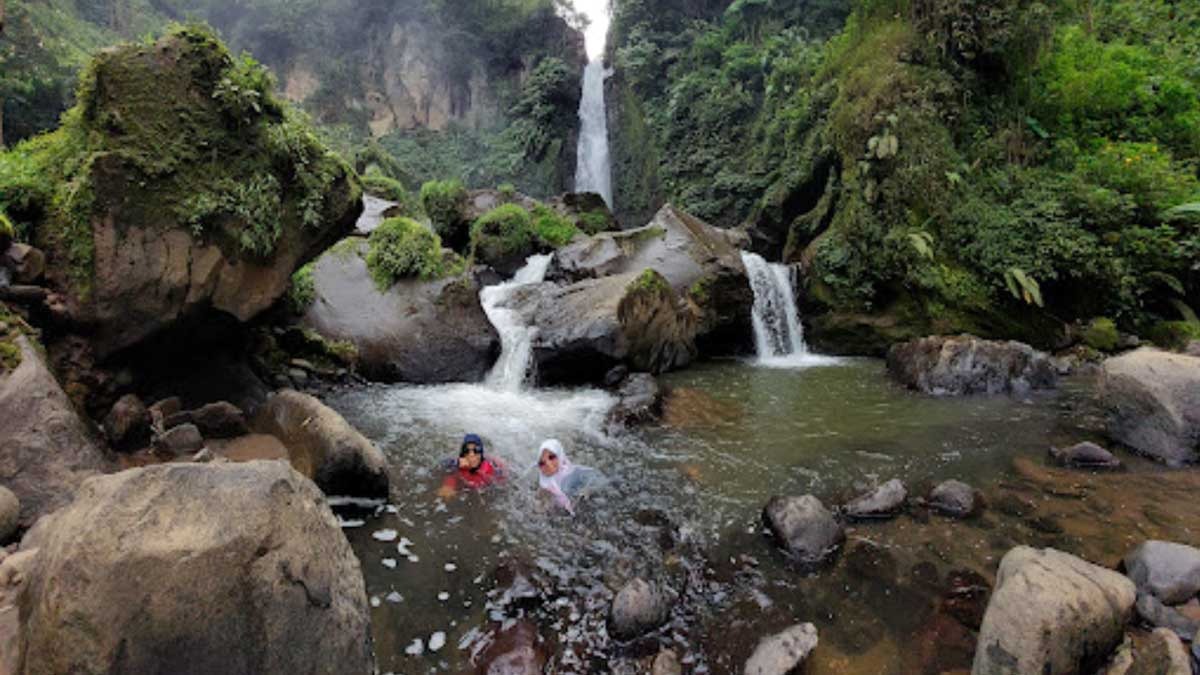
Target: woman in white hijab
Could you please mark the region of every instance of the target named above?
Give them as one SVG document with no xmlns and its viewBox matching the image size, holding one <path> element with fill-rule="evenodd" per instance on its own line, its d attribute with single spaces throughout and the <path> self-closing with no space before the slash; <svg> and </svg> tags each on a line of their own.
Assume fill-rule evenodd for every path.
<svg viewBox="0 0 1200 675">
<path fill-rule="evenodd" d="M 604 480 L 597 470 L 588 467 L 571 464 L 561 443 L 555 439 L 549 439 L 541 442 L 538 465 L 539 471 L 539 487 L 551 494 L 559 505 L 574 515 L 574 501 L 585 494 L 588 489 L 595 486 Z"/>
</svg>

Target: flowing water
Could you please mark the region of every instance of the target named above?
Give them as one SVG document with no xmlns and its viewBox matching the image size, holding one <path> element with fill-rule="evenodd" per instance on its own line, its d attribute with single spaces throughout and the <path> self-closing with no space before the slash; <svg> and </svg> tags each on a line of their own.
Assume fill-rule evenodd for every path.
<svg viewBox="0 0 1200 675">
<path fill-rule="evenodd" d="M 1060 391 L 1025 399 L 1003 397 L 937 398 L 915 395 L 891 383 L 878 360 L 848 359 L 831 368 L 767 369 L 746 361 L 713 361 L 661 378 L 672 390 L 661 423 L 636 431 L 612 431 L 604 421 L 614 398 L 601 390 L 513 390 L 473 385 L 425 387 L 373 386 L 335 393 L 328 402 L 387 452 L 393 468 L 393 496 L 390 504 L 340 511 L 362 563 L 372 604 L 374 637 L 381 673 L 473 672 L 480 658 L 523 626 L 536 628 L 553 673 L 646 672 L 647 661 L 660 646 L 674 647 L 690 673 L 737 673 L 758 638 L 798 621 L 814 621 L 822 635 L 812 672 L 867 673 L 935 672 L 968 666 L 974 634 L 946 627 L 937 609 L 946 575 L 960 569 L 990 580 L 1000 555 L 1014 544 L 1052 545 L 1112 565 L 1132 542 L 1148 535 L 1195 541 L 1197 472 L 1169 473 L 1127 457 L 1134 471 L 1109 477 L 1051 470 L 1043 464 L 1047 446 L 1097 437 L 1099 429 L 1088 381 L 1069 380 Z M 982 519 L 963 523 L 927 516 L 920 508 L 891 522 L 851 526 L 846 548 L 832 567 L 810 575 L 794 570 L 761 531 L 760 509 L 772 495 L 812 493 L 832 505 L 893 476 L 904 480 L 915 497 L 943 478 L 959 478 L 982 488 L 991 506 Z M 606 634 L 607 609 L 616 588 L 636 574 L 660 580 L 676 589 L 680 596 L 668 626 L 642 641 L 619 645 Z M 611 486 L 571 518 L 537 494 L 535 464 L 537 443 L 548 436 L 562 439 L 575 462 L 602 470 Z M 438 498 L 442 460 L 453 457 L 463 432 L 482 433 L 490 454 L 506 463 L 508 482 L 489 491 Z M 527 594 L 502 591 L 515 570 L 525 570 Z"/>
<path fill-rule="evenodd" d="M 519 312 L 503 306 L 514 290 L 524 285 L 543 282 L 553 255 L 532 255 L 510 281 L 484 288 L 480 294 L 481 303 L 487 317 L 500 335 L 503 352 L 487 378 L 487 383 L 490 387 L 510 392 L 518 392 L 528 379 L 531 362 L 532 341 L 536 334 L 536 327 L 528 326 Z"/>
<path fill-rule="evenodd" d="M 803 336 L 803 327 L 798 313 L 794 290 L 796 281 L 794 266 L 769 263 L 759 255 L 744 251 L 741 255 L 755 297 L 752 309 L 752 323 L 756 342 L 757 364 L 767 367 L 796 368 L 823 365 L 832 365 L 838 363 L 838 359 L 817 355 L 809 352 Z"/>
<path fill-rule="evenodd" d="M 599 193 L 609 206 L 613 208 L 613 198 L 604 90 L 605 73 L 602 58 L 591 59 L 585 68 L 583 80 L 583 89 L 579 112 L 581 124 L 577 152 L 576 191 Z"/>
</svg>

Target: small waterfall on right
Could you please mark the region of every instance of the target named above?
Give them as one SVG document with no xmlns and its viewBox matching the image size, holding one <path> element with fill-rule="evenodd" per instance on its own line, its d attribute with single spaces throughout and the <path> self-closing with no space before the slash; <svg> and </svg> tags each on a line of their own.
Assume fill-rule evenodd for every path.
<svg viewBox="0 0 1200 675">
<path fill-rule="evenodd" d="M 793 367 L 836 363 L 836 359 L 816 355 L 809 352 L 805 343 L 794 294 L 795 272 L 792 266 L 769 263 L 759 255 L 744 250 L 741 255 L 754 295 L 754 304 L 752 310 L 752 320 L 759 364 L 772 366 Z"/>
</svg>

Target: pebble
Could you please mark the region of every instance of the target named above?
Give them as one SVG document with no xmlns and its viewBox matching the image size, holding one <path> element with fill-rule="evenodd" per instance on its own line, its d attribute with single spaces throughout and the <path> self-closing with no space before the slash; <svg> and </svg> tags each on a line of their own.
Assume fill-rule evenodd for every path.
<svg viewBox="0 0 1200 675">
<path fill-rule="evenodd" d="M 387 601 L 394 604 L 402 602 L 403 598 L 401 594 L 395 591 L 391 591 L 386 597 Z"/>
<path fill-rule="evenodd" d="M 407 560 L 411 563 L 415 563 L 419 562 L 419 557 L 415 555 L 408 555 Z"/>
<path fill-rule="evenodd" d="M 369 600 L 369 604 L 373 607 L 379 607 L 381 604 L 381 599 L 377 596 L 372 596 Z"/>
<path fill-rule="evenodd" d="M 446 572 L 454 572 L 458 567 L 453 563 L 447 563 L 443 566 Z"/>
<path fill-rule="evenodd" d="M 439 601 L 446 601 L 449 599 L 450 595 L 448 592 L 444 591 L 439 593 L 437 597 Z"/>
<path fill-rule="evenodd" d="M 412 656 L 418 656 L 424 653 L 424 643 L 420 638 L 416 638 L 409 646 L 405 648 L 405 654 Z"/>
<path fill-rule="evenodd" d="M 435 652 L 441 649 L 445 644 L 446 640 L 446 636 L 444 632 L 439 631 L 432 634 L 429 639 L 428 647 L 431 652 Z"/>
<path fill-rule="evenodd" d="M 396 559 L 392 558 L 385 558 L 381 561 L 384 567 L 391 569 L 395 569 L 397 565 Z"/>
<path fill-rule="evenodd" d="M 393 529 L 382 529 L 372 533 L 372 537 L 377 540 L 383 542 L 388 542 L 393 541 L 398 537 L 398 532 Z"/>
</svg>

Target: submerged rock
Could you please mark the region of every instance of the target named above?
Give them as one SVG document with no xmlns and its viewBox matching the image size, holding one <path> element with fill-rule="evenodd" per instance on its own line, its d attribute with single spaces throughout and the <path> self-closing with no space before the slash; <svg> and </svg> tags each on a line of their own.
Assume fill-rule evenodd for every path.
<svg viewBox="0 0 1200 675">
<path fill-rule="evenodd" d="M 763 519 L 770 531 L 802 565 L 813 565 L 821 563 L 834 554 L 845 540 L 844 529 L 831 512 L 813 495 L 805 495 L 801 497 L 773 497 L 764 508 Z"/>
<path fill-rule="evenodd" d="M 1024 393 L 1030 390 L 1052 388 L 1057 384 L 1057 371 L 1050 357 L 1023 343 L 984 340 L 968 335 L 956 336 L 931 336 L 892 346 L 887 355 L 888 370 L 897 381 L 910 388 L 932 395 L 950 395 Z"/>
<path fill-rule="evenodd" d="M 629 640 L 645 634 L 664 624 L 670 616 L 673 600 L 669 593 L 655 584 L 640 578 L 635 578 L 624 585 L 617 593 L 612 602 L 608 626 L 609 633 L 621 640 Z"/>
<path fill-rule="evenodd" d="M 957 480 L 947 480 L 934 487 L 928 498 L 928 505 L 935 511 L 943 515 L 955 518 L 969 518 L 979 514 L 983 507 L 982 498 L 978 491 L 969 485 Z"/>
<path fill-rule="evenodd" d="M 1049 454 L 1051 461 L 1061 466 L 1090 469 L 1115 469 L 1121 467 L 1121 462 L 1110 452 L 1094 443 L 1088 442 L 1084 442 L 1065 448 L 1051 447 Z"/>
<path fill-rule="evenodd" d="M 1126 573 L 1139 589 L 1151 594 L 1170 605 L 1183 603 L 1200 593 L 1200 549 L 1177 543 L 1151 540 L 1143 543 L 1126 555 L 1124 561 Z"/>
<path fill-rule="evenodd" d="M 1105 412 L 1107 431 L 1110 437 L 1148 456 L 1173 465 L 1200 460 L 1200 358 L 1145 348 L 1104 361 L 1100 389 L 1101 403 Z"/>
<path fill-rule="evenodd" d="M 50 512 L 70 501 L 77 486 L 85 479 L 110 467 L 101 445 L 48 368 L 40 352 L 23 336 L 16 340 L 22 359 L 16 369 L 0 375 L 0 484 L 12 491 L 20 501 L 21 512 L 19 526 L 28 527 L 42 515 Z"/>
<path fill-rule="evenodd" d="M 635 373 L 625 378 L 617 392 L 618 402 L 609 415 L 609 419 L 619 424 L 629 425 L 649 422 L 658 418 L 662 412 L 663 392 L 654 377 L 646 373 Z"/>
<path fill-rule="evenodd" d="M 313 265 L 315 299 L 302 320 L 304 324 L 328 340 L 349 343 L 357 350 L 359 368 L 365 377 L 383 381 L 401 381 L 422 384 L 481 381 L 487 374 L 500 351 L 499 336 L 485 314 L 479 299 L 479 287 L 469 278 L 433 280 L 407 279 L 381 292 L 370 275 L 365 260 L 369 248 L 366 240 L 348 239 L 322 255 Z"/>
<path fill-rule="evenodd" d="M 855 520 L 862 520 L 886 518 L 891 517 L 903 510 L 907 497 L 907 491 L 903 483 L 898 479 L 892 479 L 871 491 L 856 498 L 844 506 L 841 511 L 848 518 Z"/>
<path fill-rule="evenodd" d="M 240 464 L 171 464 L 127 471 L 86 481 L 73 504 L 61 511 L 37 538 L 38 554 L 22 598 L 22 672 L 31 673 L 361 673 L 372 672 L 367 601 L 360 566 L 322 494 L 294 470 L 278 461 Z"/>
<path fill-rule="evenodd" d="M 326 494 L 384 498 L 388 496 L 389 482 L 386 459 L 381 451 L 360 433 L 348 424 L 342 416 L 310 395 L 291 390 L 283 390 L 271 396 L 259 414 L 255 425 L 258 431 L 276 436 L 287 448 L 291 465 L 315 482 Z"/>
<path fill-rule="evenodd" d="M 1044 673 L 1070 675 L 1093 672 L 1121 641 L 1125 626 L 1131 617 L 1135 600 L 1135 586 L 1124 576 L 1054 549 L 1037 550 L 1021 546 L 1010 550 L 1001 561 L 994 590 L 982 623 L 971 675 L 1038 675 Z"/>
<path fill-rule="evenodd" d="M 809 622 L 795 625 L 778 634 L 765 638 L 759 642 L 754 651 L 746 663 L 743 671 L 745 675 L 787 675 L 798 670 L 818 643 L 818 635 L 815 626 Z"/>
<path fill-rule="evenodd" d="M 208 404 L 191 412 L 191 419 L 205 438 L 228 439 L 248 434 L 249 430 L 245 416 L 242 410 L 229 402 L 220 401 Z"/>
</svg>

